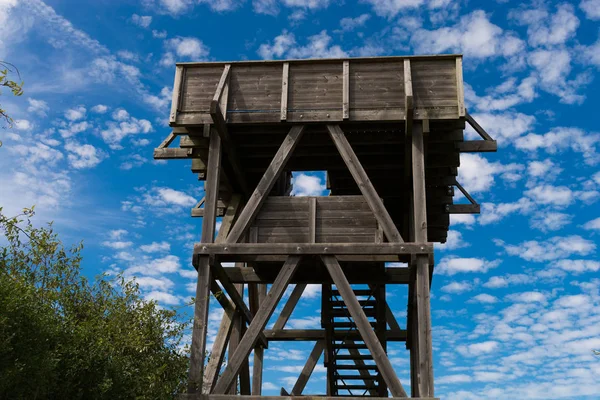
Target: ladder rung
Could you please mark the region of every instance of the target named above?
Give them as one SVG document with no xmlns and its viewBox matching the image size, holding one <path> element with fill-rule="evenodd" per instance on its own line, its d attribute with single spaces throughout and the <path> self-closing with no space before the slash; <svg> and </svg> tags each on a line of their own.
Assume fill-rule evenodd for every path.
<svg viewBox="0 0 600 400">
<path fill-rule="evenodd" d="M 364 376 L 360 375 L 346 375 L 340 374 L 335 376 L 336 379 L 353 380 L 365 380 L 373 381 L 377 379 L 377 376 L 375 375 Z"/>
<path fill-rule="evenodd" d="M 355 343 L 351 344 L 341 343 L 333 343 L 333 347 L 335 348 L 342 349 L 367 349 L 367 348 L 366 344 L 362 343 Z"/>
<path fill-rule="evenodd" d="M 356 296 L 368 296 L 373 295 L 376 293 L 374 291 L 367 289 L 358 289 L 353 291 Z M 331 293 L 336 296 L 341 296 L 338 290 L 332 290 Z"/>
<path fill-rule="evenodd" d="M 358 355 L 344 354 L 338 354 L 333 356 L 336 358 L 334 359 L 339 360 L 372 360 L 373 358 L 371 354 L 362 354 Z"/>
<path fill-rule="evenodd" d="M 335 387 L 336 389 L 341 390 L 361 390 L 376 389 L 376 387 L 363 385 L 340 385 L 336 384 Z"/>
<path fill-rule="evenodd" d="M 359 300 L 359 304 L 364 307 L 365 306 L 370 306 L 374 307 L 377 303 L 376 300 L 372 299 L 370 300 Z M 334 300 L 330 301 L 330 304 L 335 307 L 346 307 L 346 306 L 344 302 L 345 301 Z"/>
<path fill-rule="evenodd" d="M 346 365 L 342 365 L 336 364 L 335 368 L 339 370 L 377 370 L 377 366 L 375 365 L 356 365 L 352 364 Z"/>
<path fill-rule="evenodd" d="M 347 317 L 351 318 L 349 311 L 346 309 L 333 309 L 329 311 L 329 314 L 334 317 Z M 372 307 L 368 307 L 362 309 L 366 316 L 369 317 L 375 317 L 376 315 L 376 309 Z"/>
<path fill-rule="evenodd" d="M 331 326 L 335 328 L 356 328 L 356 326 L 354 322 L 331 322 Z M 376 327 L 377 323 L 378 322 L 372 321 L 370 321 L 370 325 L 373 327 Z"/>
</svg>

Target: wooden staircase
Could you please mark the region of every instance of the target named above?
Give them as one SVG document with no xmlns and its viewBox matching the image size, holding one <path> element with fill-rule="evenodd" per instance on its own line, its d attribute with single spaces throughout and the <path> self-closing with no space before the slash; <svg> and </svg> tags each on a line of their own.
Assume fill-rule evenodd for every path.
<svg viewBox="0 0 600 400">
<path fill-rule="evenodd" d="M 382 376 L 358 331 L 356 325 L 349 312 L 340 294 L 333 285 L 323 284 L 322 325 L 326 333 L 326 344 L 325 365 L 327 369 L 328 391 L 328 396 L 375 397 L 388 397 L 388 392 Z M 386 346 L 385 330 L 386 326 L 385 293 L 385 285 L 361 285 L 361 288 L 352 288 L 372 327 L 385 350 Z"/>
</svg>

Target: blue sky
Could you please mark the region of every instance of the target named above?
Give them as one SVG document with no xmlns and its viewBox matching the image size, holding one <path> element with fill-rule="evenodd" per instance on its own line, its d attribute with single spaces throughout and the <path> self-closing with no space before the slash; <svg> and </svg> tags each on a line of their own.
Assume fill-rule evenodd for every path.
<svg viewBox="0 0 600 400">
<path fill-rule="evenodd" d="M 186 161 L 154 162 L 151 151 L 169 134 L 167 121 L 175 61 L 463 53 L 467 109 L 499 143 L 498 154 L 462 155 L 459 180 L 482 205 L 482 215 L 453 217 L 448 243 L 436 249 L 437 266 L 432 288 L 432 303 L 436 396 L 455 399 L 537 398 L 599 398 L 600 359 L 592 355 L 592 349 L 600 349 L 600 264 L 598 253 L 600 230 L 600 131 L 597 126 L 600 85 L 599 0 L 513 2 L 509 1 L 395 0 L 204 0 L 80 1 L 0 0 L 0 59 L 17 64 L 25 81 L 25 95 L 18 99 L 3 95 L 0 100 L 16 120 L 14 129 L 0 129 L 0 205 L 9 216 L 35 203 L 38 223 L 52 220 L 66 242 L 85 241 L 85 272 L 90 275 L 119 270 L 137 277 L 145 295 L 166 306 L 183 307 L 193 292 L 195 277 L 190 265 L 191 247 L 200 238 L 200 221 L 189 217 L 189 210 L 204 193 Z M 313 345 L 297 343 L 284 346 L 275 344 L 266 352 L 264 394 L 276 394 L 282 385 L 290 390 Z M 309 287 L 288 326 L 297 328 L 319 327 L 319 287 Z M 405 387 L 409 385 L 408 354 L 403 344 L 392 344 L 388 352 Z M 319 194 L 325 189 L 321 174 L 295 176 L 295 194 Z M 389 289 L 389 302 L 401 324 L 405 325 L 406 287 Z M 305 393 L 324 393 L 324 369 L 317 367 Z M 219 307 L 213 307 L 210 318 L 212 341 L 220 320 Z"/>
</svg>

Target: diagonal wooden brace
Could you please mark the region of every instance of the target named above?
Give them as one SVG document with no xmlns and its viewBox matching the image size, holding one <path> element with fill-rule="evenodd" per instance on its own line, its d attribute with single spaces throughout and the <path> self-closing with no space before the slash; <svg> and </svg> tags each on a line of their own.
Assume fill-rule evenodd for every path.
<svg viewBox="0 0 600 400">
<path fill-rule="evenodd" d="M 268 294 L 260 306 L 260 308 L 252 320 L 245 334 L 239 343 L 225 370 L 217 382 L 213 392 L 215 394 L 224 394 L 229 388 L 240 371 L 244 362 L 248 357 L 269 320 L 288 285 L 299 264 L 301 256 L 289 256 L 281 269 Z"/>
<path fill-rule="evenodd" d="M 368 177 L 362 165 L 353 150 L 344 133 L 338 125 L 327 125 L 329 134 L 347 167 L 358 186 L 366 201 L 378 222 L 382 227 L 386 236 L 390 242 L 404 242 L 404 241 L 382 201 Z"/>
<path fill-rule="evenodd" d="M 341 267 L 335 256 L 320 256 L 327 269 L 349 312 L 353 319 L 362 338 L 370 352 L 393 397 L 408 397 L 396 373 L 393 368 L 385 351 L 372 328 L 349 283 L 345 276 Z"/>
</svg>

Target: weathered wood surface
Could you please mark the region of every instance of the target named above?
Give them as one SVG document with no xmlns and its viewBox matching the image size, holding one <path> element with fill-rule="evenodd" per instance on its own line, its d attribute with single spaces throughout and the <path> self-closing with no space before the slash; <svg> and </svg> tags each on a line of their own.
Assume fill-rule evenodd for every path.
<svg viewBox="0 0 600 400">
<path fill-rule="evenodd" d="M 298 400 L 298 396 L 283 395 L 281 396 L 255 396 L 227 395 L 212 394 L 208 395 L 198 394 L 193 395 L 191 394 L 180 395 L 180 399 L 187 400 Z M 317 398 L 320 400 L 364 400 L 364 397 L 360 396 L 309 396 L 305 395 L 303 398 L 308 397 L 312 399 Z M 389 400 L 389 397 L 370 397 L 371 400 Z M 409 400 L 412 398 L 404 397 L 394 397 L 395 400 Z M 421 400 L 441 400 L 438 398 L 428 398 L 422 397 Z"/>
<path fill-rule="evenodd" d="M 208 114 L 210 102 L 222 87 L 224 68 L 230 65 L 229 76 L 230 95 L 227 104 L 227 120 L 231 123 L 297 122 L 368 121 L 379 120 L 400 121 L 406 118 L 404 60 L 411 60 L 414 119 L 457 119 L 464 115 L 464 100 L 462 76 L 462 55 L 443 55 L 426 57 L 396 57 L 358 58 L 331 60 L 303 60 L 219 63 L 181 63 L 177 65 L 176 83 L 170 121 L 171 125 L 199 125 L 211 120 Z"/>
</svg>

